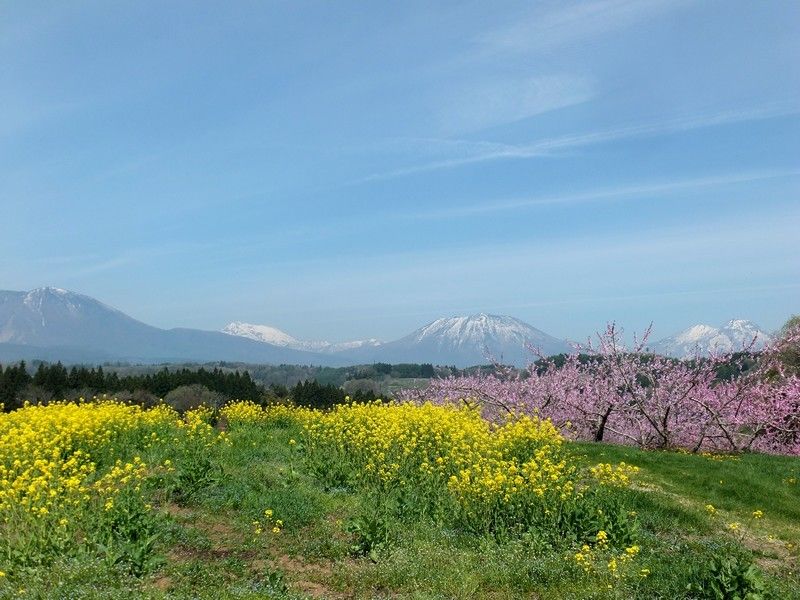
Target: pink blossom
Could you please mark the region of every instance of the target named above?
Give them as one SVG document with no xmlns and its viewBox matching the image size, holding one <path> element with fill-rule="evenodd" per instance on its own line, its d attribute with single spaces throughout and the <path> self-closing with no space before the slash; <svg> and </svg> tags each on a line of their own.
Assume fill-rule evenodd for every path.
<svg viewBox="0 0 800 600">
<path fill-rule="evenodd" d="M 495 373 L 436 379 L 424 390 L 406 390 L 403 395 L 404 399 L 478 405 L 488 419 L 500 420 L 514 413 L 534 414 L 550 419 L 568 436 L 577 440 L 592 440 L 634 445 L 646 448 L 683 448 L 695 452 L 702 450 L 730 452 L 753 451 L 800 455 L 800 378 L 785 372 L 778 356 L 786 344 L 800 344 L 800 328 L 795 329 L 759 354 L 750 353 L 755 339 L 738 352 L 679 360 L 646 353 L 649 330 L 629 348 L 622 344 L 620 331 L 613 323 L 598 337 L 595 345 L 578 346 L 559 367 L 555 360 L 542 358 L 522 371 L 496 364 Z M 741 373 L 733 377 L 719 377 L 722 367 Z"/>
</svg>

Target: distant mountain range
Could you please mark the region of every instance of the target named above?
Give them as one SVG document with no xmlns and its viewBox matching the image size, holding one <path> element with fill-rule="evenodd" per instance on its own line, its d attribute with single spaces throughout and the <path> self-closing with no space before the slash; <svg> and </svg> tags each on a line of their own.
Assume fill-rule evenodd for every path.
<svg viewBox="0 0 800 600">
<path fill-rule="evenodd" d="M 734 319 L 719 327 L 701 324 L 694 325 L 674 335 L 660 340 L 651 346 L 652 351 L 661 354 L 681 358 L 692 356 L 697 352 L 703 355 L 708 355 L 713 352 L 720 353 L 741 350 L 753 343 L 752 350 L 761 350 L 772 340 L 772 336 L 751 321 L 742 319 Z"/>
<path fill-rule="evenodd" d="M 397 363 L 410 362 L 454 365 L 461 367 L 487 363 L 493 359 L 507 363 L 525 365 L 532 356 L 528 346 L 536 347 L 546 354 L 569 352 L 571 348 L 566 342 L 555 338 L 515 318 L 481 313 L 476 315 L 439 319 L 398 340 L 384 343 L 374 339 L 337 343 L 321 341 L 301 341 L 274 327 L 234 322 L 223 328 L 223 332 L 277 345 L 298 349 L 319 351 L 345 356 L 356 362 L 380 362 Z"/>
<path fill-rule="evenodd" d="M 535 348 L 546 355 L 572 351 L 571 345 L 513 317 L 483 314 L 438 319 L 395 341 L 383 342 L 373 339 L 335 343 L 324 341 L 302 341 L 272 326 L 233 322 L 219 332 L 184 328 L 162 329 L 145 324 L 88 296 L 57 288 L 47 287 L 28 291 L 0 291 L 0 362 L 24 359 L 59 360 L 69 363 L 92 363 L 114 361 L 151 363 L 229 361 L 233 362 L 338 366 L 376 362 L 399 363 L 429 363 L 462 367 L 488 363 L 493 359 L 506 364 L 525 366 L 534 356 L 528 348 Z M 734 320 L 719 328 L 698 324 L 652 345 L 652 351 L 679 357 L 691 355 L 697 348 L 703 353 L 739 349 L 755 337 L 758 350 L 772 338 L 750 321 Z"/>
<path fill-rule="evenodd" d="M 26 292 L 0 291 L 0 358 L 6 361 L 19 358 L 84 362 L 124 361 L 149 363 L 180 362 L 237 361 L 259 363 L 284 363 L 341 366 L 348 362 L 330 355 L 295 350 L 218 332 L 179 328 L 166 330 L 147 325 L 88 296 L 56 288 L 46 287 Z"/>
</svg>

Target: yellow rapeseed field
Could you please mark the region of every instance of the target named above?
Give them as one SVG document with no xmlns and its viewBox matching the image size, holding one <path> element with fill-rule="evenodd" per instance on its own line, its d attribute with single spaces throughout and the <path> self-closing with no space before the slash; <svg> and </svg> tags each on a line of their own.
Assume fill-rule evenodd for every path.
<svg viewBox="0 0 800 600">
<path fill-rule="evenodd" d="M 90 402 L 50 404 L 46 406 L 28 406 L 10 413 L 0 414 L 0 551 L 11 564 L 0 564 L 0 570 L 9 571 L 16 564 L 40 564 L 82 545 L 107 542 L 108 535 L 118 533 L 120 516 L 130 517 L 138 511 L 144 519 L 151 508 L 142 489 L 148 479 L 165 477 L 174 471 L 173 460 L 164 456 L 186 456 L 186 449 L 207 447 L 225 439 L 225 434 L 216 432 L 208 423 L 211 413 L 208 409 L 192 411 L 181 417 L 171 408 L 161 405 L 148 410 L 105 399 Z"/>
</svg>

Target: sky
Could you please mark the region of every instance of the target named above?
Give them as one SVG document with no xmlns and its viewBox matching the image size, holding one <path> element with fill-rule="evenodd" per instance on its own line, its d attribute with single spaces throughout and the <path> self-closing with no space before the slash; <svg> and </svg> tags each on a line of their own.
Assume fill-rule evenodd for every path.
<svg viewBox="0 0 800 600">
<path fill-rule="evenodd" d="M 480 312 L 513 315 L 557 337 L 583 339 L 612 320 L 635 332 L 652 322 L 657 338 L 699 322 L 719 325 L 731 318 L 749 318 L 771 331 L 800 309 L 800 5 L 794 1 L 593 0 L 586 2 L 304 2 L 100 1 L 48 2 L 12 0 L 0 4 L 0 289 L 24 290 L 50 285 L 85 293 L 155 326 L 217 329 L 234 320 L 277 326 L 301 339 L 395 339 L 438 317 Z"/>
</svg>

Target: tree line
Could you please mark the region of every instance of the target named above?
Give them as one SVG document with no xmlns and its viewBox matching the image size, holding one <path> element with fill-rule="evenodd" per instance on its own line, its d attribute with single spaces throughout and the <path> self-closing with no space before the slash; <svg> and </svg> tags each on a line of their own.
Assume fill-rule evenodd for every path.
<svg viewBox="0 0 800 600">
<path fill-rule="evenodd" d="M 74 366 L 68 369 L 60 362 L 53 364 L 40 363 L 33 373 L 28 372 L 27 364 L 23 361 L 18 364 L 0 367 L 0 399 L 6 412 L 20 407 L 26 399 L 34 400 L 42 398 L 56 400 L 79 395 L 90 397 L 97 394 L 117 394 L 121 392 L 145 391 L 157 398 L 162 398 L 175 389 L 185 386 L 199 385 L 226 398 L 259 399 L 264 391 L 251 377 L 248 372 L 226 371 L 216 368 L 209 370 L 202 368 L 192 370 L 187 368 L 172 370 L 165 368 L 154 373 L 119 376 L 117 372 L 104 370 L 102 366 L 89 368 Z M 26 398 L 26 393 L 32 397 Z"/>
<path fill-rule="evenodd" d="M 90 398 L 96 395 L 108 394 L 130 402 L 146 405 L 156 404 L 161 399 L 181 410 L 201 403 L 219 405 L 230 399 L 247 399 L 263 404 L 286 402 L 317 408 L 327 408 L 346 401 L 347 394 L 341 387 L 328 383 L 320 383 L 315 380 L 299 381 L 291 388 L 280 384 L 262 385 L 254 380 L 248 371 L 198 368 L 161 369 L 153 373 L 145 373 L 121 375 L 112 370 L 104 370 L 102 366 L 96 367 L 74 366 L 68 369 L 60 362 L 53 364 L 40 363 L 32 373 L 24 360 L 19 363 L 0 367 L 0 402 L 6 412 L 19 408 L 26 402 L 47 402 L 65 399 Z M 358 390 L 350 395 L 353 401 L 366 402 L 377 399 L 377 395 L 371 390 Z"/>
</svg>

